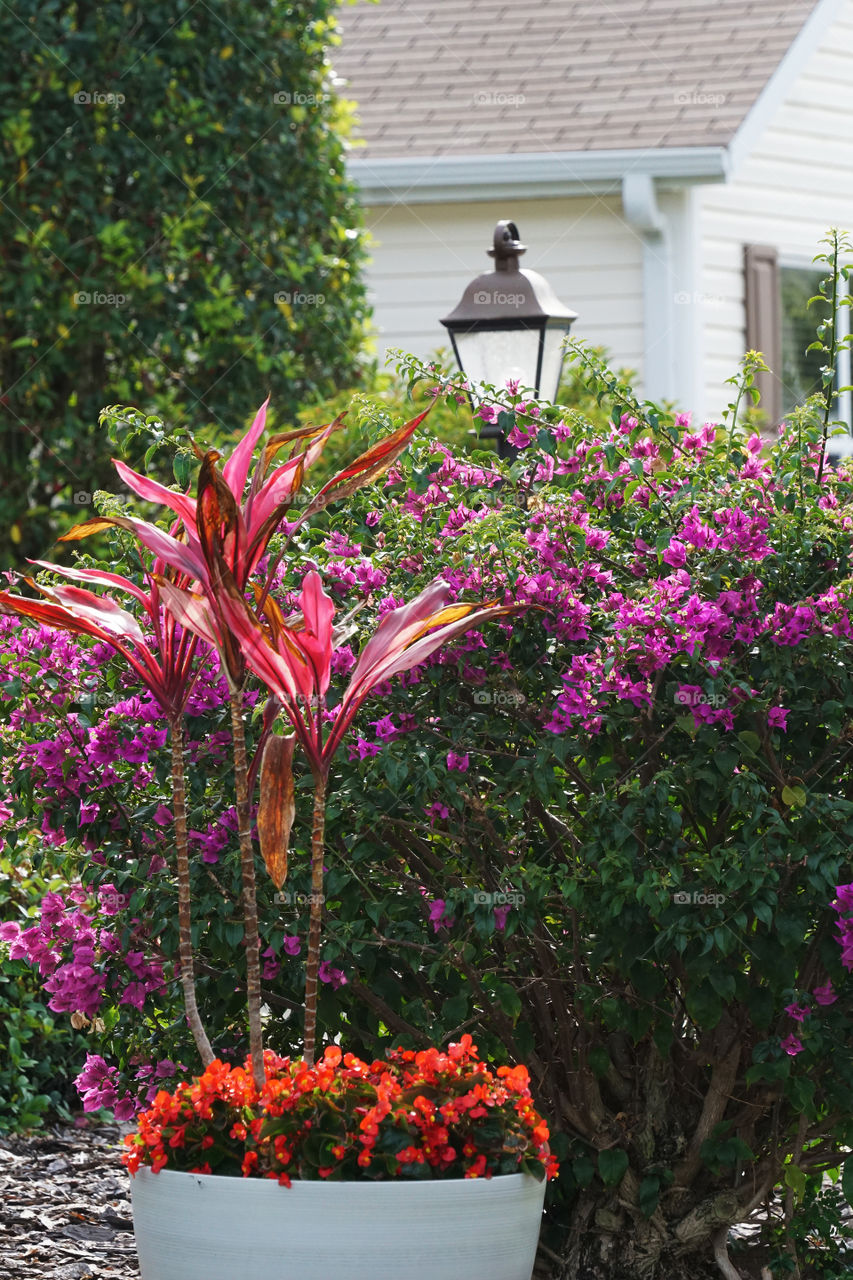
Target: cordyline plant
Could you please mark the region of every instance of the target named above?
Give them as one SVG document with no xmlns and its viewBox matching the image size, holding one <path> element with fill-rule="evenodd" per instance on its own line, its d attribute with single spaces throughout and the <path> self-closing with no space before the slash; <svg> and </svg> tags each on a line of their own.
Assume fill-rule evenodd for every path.
<svg viewBox="0 0 853 1280">
<path fill-rule="evenodd" d="M 439 648 L 478 624 L 513 611 L 516 606 L 452 603 L 450 586 L 438 581 L 408 604 L 385 616 L 362 651 L 343 696 L 332 712 L 325 707 L 335 646 L 333 603 L 316 572 L 305 575 L 297 619 L 288 621 L 268 592 L 268 582 L 257 591 L 258 613 L 245 602 L 246 586 L 257 557 L 244 551 L 252 508 L 251 495 L 244 520 L 227 473 L 217 471 L 215 454 L 207 454 L 200 471 L 195 529 L 203 564 L 196 577 L 196 590 L 164 578 L 160 584 L 166 606 L 186 629 L 194 632 L 219 652 L 230 687 L 249 972 L 248 997 L 251 1054 L 258 1085 L 263 1081 L 260 966 L 247 762 L 240 696 L 247 665 L 267 686 L 294 731 L 288 736 L 270 736 L 264 749 L 258 823 L 266 865 L 278 889 L 285 881 L 290 832 L 295 812 L 292 760 L 296 742 L 303 748 L 314 778 L 311 914 L 306 965 L 304 1055 L 309 1066 L 314 1062 L 323 888 L 324 820 L 329 773 L 335 753 L 364 700 L 380 683 L 423 662 Z M 391 467 L 425 413 L 329 481 L 295 523 L 295 528 L 332 500 L 347 496 Z M 184 528 L 191 547 L 195 532 Z M 185 558 L 182 547 L 175 561 Z"/>
<path fill-rule="evenodd" d="M 256 462 L 244 507 L 240 510 L 254 452 L 265 428 L 267 400 L 216 479 L 230 500 L 232 522 L 226 560 L 216 561 L 210 549 L 217 536 L 217 525 L 208 508 L 209 479 L 219 454 L 204 454 L 198 503 L 187 493 L 177 493 L 115 461 L 120 478 L 143 499 L 165 502 L 179 518 L 169 533 L 146 521 L 128 517 L 96 517 L 72 529 L 61 541 L 77 541 L 115 526 L 133 534 L 140 548 L 154 555 L 150 563 L 139 553 L 145 588 L 124 576 L 95 569 L 68 568 L 42 561 L 34 563 L 53 573 L 122 591 L 141 604 L 150 634 L 145 633 L 136 617 L 109 598 L 72 585 L 43 586 L 29 577 L 24 580 L 46 598 L 46 602 L 0 591 L 0 606 L 5 612 L 105 642 L 119 654 L 166 715 L 171 737 L 171 773 L 179 904 L 180 975 L 188 1024 L 205 1067 L 215 1058 L 199 1013 L 195 989 L 182 717 L 193 686 L 197 635 L 177 622 L 175 612 L 162 605 L 198 583 L 215 609 L 222 566 L 233 589 L 244 590 L 267 545 L 301 492 L 306 472 L 342 419 L 321 428 L 307 427 L 272 437 Z M 259 942 L 242 697 L 246 668 L 241 652 L 227 626 L 205 635 L 218 651 L 230 687 L 247 953 L 247 987 L 251 1045 L 257 1070 L 262 1072 Z M 303 511 L 299 524 L 327 505 L 381 474 L 396 460 L 425 416 L 423 412 L 332 477 Z M 271 463 L 285 446 L 305 442 L 309 445 L 270 472 Z"/>
<path fill-rule="evenodd" d="M 181 718 L 191 686 L 190 663 L 197 636 L 218 653 L 229 688 L 245 937 L 250 1052 L 258 1088 L 263 1082 L 260 951 L 251 813 L 250 772 L 246 749 L 243 696 L 247 667 L 265 681 L 273 698 L 264 720 L 270 726 L 278 710 L 294 730 L 287 738 L 265 731 L 258 825 L 265 862 L 278 889 L 285 882 L 289 834 L 295 812 L 292 758 L 297 740 L 304 750 L 316 782 L 312 839 L 312 902 L 306 966 L 304 1056 L 310 1066 L 314 1060 L 323 891 L 324 816 L 329 773 L 334 755 L 364 700 L 381 682 L 422 662 L 443 645 L 486 620 L 511 612 L 515 606 L 452 603 L 450 587 L 438 581 L 408 604 L 385 616 L 364 648 L 341 701 L 331 710 L 325 707 L 335 646 L 334 606 L 315 571 L 306 574 L 296 617 L 285 618 L 269 591 L 274 566 L 254 588 L 257 612 L 247 604 L 246 591 L 272 536 L 303 491 L 304 475 L 339 422 L 275 436 L 263 449 L 245 495 L 252 455 L 265 426 L 265 404 L 221 472 L 216 452 L 202 455 L 197 499 L 173 491 L 116 463 L 121 479 L 141 497 L 166 503 L 178 518 L 169 534 L 149 522 L 125 517 L 97 517 L 72 530 L 63 540 L 76 541 L 114 525 L 130 532 L 155 559 L 145 571 L 148 594 L 126 579 L 93 571 L 44 567 L 128 591 L 145 606 L 165 663 L 176 646 L 183 665 L 164 676 L 135 619 L 109 599 L 75 587 L 39 587 L 50 599 L 48 605 L 2 592 L 0 604 L 18 614 L 108 641 L 122 655 L 167 713 L 172 737 L 172 779 L 179 888 L 181 969 L 188 1019 L 204 1066 L 215 1057 L 198 1012 L 193 979 L 189 870 Z M 327 482 L 289 525 L 290 535 L 327 504 L 344 499 L 389 469 L 425 416 L 424 412 L 367 451 Z M 307 447 L 270 472 L 271 461 L 284 446 L 294 441 Z"/>
</svg>

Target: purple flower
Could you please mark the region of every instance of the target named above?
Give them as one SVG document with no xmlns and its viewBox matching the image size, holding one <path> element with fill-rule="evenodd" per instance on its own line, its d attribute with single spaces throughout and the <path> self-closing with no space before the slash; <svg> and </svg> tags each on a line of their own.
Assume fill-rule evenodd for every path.
<svg viewBox="0 0 853 1280">
<path fill-rule="evenodd" d="M 677 539 L 673 538 L 670 543 L 668 548 L 663 552 L 662 558 L 666 563 L 675 568 L 679 568 L 683 567 L 686 561 L 686 548 L 684 543 Z"/>
<path fill-rule="evenodd" d="M 447 928 L 452 927 L 455 923 L 455 918 L 446 913 L 446 900 L 438 899 L 433 901 L 430 907 L 429 919 L 433 926 L 434 932 L 438 933 L 441 928 Z"/>
<path fill-rule="evenodd" d="M 533 434 L 528 434 L 515 425 L 506 436 L 507 442 L 519 450 L 528 447 L 533 441 L 535 437 Z"/>
<path fill-rule="evenodd" d="M 494 907 L 495 926 L 498 931 L 503 932 L 506 925 L 506 921 L 512 906 L 506 905 Z"/>
<path fill-rule="evenodd" d="M 786 1054 L 793 1057 L 803 1051 L 804 1047 L 799 1039 L 795 1035 L 791 1034 L 780 1042 L 781 1046 Z"/>
<path fill-rule="evenodd" d="M 113 916 L 119 913 L 126 904 L 127 900 L 124 895 L 119 893 L 113 883 L 104 883 L 98 888 L 99 908 L 103 916 Z"/>
<path fill-rule="evenodd" d="M 15 942 L 21 933 L 20 925 L 14 922 L 5 922 L 0 925 L 0 941 L 11 943 Z"/>
<path fill-rule="evenodd" d="M 836 910 L 843 914 L 853 915 L 853 884 L 841 885 L 836 887 L 837 897 L 833 905 Z"/>
<path fill-rule="evenodd" d="M 461 755 L 451 751 L 447 755 L 447 768 L 450 772 L 454 770 L 465 773 L 469 767 L 469 755 L 467 752 Z"/>
<path fill-rule="evenodd" d="M 785 1012 L 792 1018 L 799 1022 L 803 1022 L 806 1016 L 810 1015 L 811 1011 L 809 1007 L 800 1005 L 795 1002 L 785 1007 Z"/>
<path fill-rule="evenodd" d="M 301 943 L 298 935 L 292 935 L 283 937 L 282 945 L 282 949 L 284 953 L 292 957 L 298 956 L 301 951 Z"/>
<path fill-rule="evenodd" d="M 113 1111 L 115 1119 L 120 1122 L 125 1122 L 133 1119 L 139 1109 L 137 1102 L 128 1094 L 122 1099 L 117 1101 L 114 1106 Z"/>
<path fill-rule="evenodd" d="M 831 981 L 827 981 L 827 983 L 822 986 L 815 988 L 812 993 L 818 1005 L 827 1006 L 836 1002 L 838 997 L 834 992 Z"/>
<path fill-rule="evenodd" d="M 391 740 L 397 736 L 397 729 L 393 722 L 393 717 L 389 714 L 376 721 L 370 722 L 374 728 L 377 739 L 383 742 Z"/>
<path fill-rule="evenodd" d="M 774 707 L 769 709 L 767 717 L 768 726 L 773 728 L 777 727 L 784 731 L 787 729 L 787 718 L 790 713 L 789 710 L 781 707 Z"/>
<path fill-rule="evenodd" d="M 346 984 L 348 980 L 344 972 L 338 968 L 334 967 L 327 961 L 322 961 L 319 966 L 318 973 L 318 977 L 321 982 L 331 985 L 335 990 Z"/>
</svg>

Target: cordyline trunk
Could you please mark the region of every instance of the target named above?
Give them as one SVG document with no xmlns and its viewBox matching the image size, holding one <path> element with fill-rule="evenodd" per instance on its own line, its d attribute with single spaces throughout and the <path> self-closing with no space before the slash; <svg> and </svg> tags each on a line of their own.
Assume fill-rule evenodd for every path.
<svg viewBox="0 0 853 1280">
<path fill-rule="evenodd" d="M 232 689 L 230 695 L 237 817 L 241 860 L 241 872 L 244 936 L 247 971 L 246 987 L 249 1025 L 249 1039 L 254 1081 L 259 1090 L 265 1082 L 262 1038 L 260 948 L 259 940 L 254 852 L 251 827 L 246 746 L 241 690 Z"/>
<path fill-rule="evenodd" d="M 306 965 L 304 1038 L 304 1060 L 309 1067 L 314 1065 L 316 1041 L 317 997 L 321 926 L 323 905 L 324 865 L 324 837 L 326 790 L 327 785 L 325 777 L 315 777 L 312 840 L 311 868 L 312 872 L 310 917 Z"/>
<path fill-rule="evenodd" d="M 214 1055 L 197 1007 L 191 927 L 191 895 L 185 787 L 183 725 L 181 716 L 170 719 L 171 759 L 171 773 L 178 888 L 179 950 L 180 978 L 187 1021 L 203 1064 L 206 1068 L 214 1059 Z"/>
</svg>

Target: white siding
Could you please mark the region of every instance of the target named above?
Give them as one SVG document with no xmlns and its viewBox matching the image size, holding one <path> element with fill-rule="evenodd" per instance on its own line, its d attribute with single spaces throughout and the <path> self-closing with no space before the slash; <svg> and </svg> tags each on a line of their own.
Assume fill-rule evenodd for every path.
<svg viewBox="0 0 853 1280">
<path fill-rule="evenodd" d="M 750 243 L 774 245 L 782 261 L 809 263 L 830 226 L 853 229 L 853 0 L 845 0 L 839 15 L 793 84 L 785 91 L 769 123 L 726 185 L 701 188 L 699 199 L 703 272 L 702 292 L 715 303 L 705 312 L 703 334 L 704 415 L 717 417 L 729 399 L 731 388 L 724 388 L 725 379 L 735 373 L 745 348 L 743 245 Z"/>
<path fill-rule="evenodd" d="M 643 343 L 642 244 L 625 222 L 619 197 L 501 201 L 497 202 L 400 205 L 366 210 L 367 224 L 373 238 L 373 259 L 367 271 L 380 363 L 388 348 L 399 347 L 423 358 L 449 346 L 446 331 L 438 321 L 455 307 L 470 279 L 493 268 L 487 255 L 496 222 L 507 217 L 516 222 L 527 250 L 521 264 L 545 275 L 562 301 L 579 314 L 571 333 L 608 349 L 613 365 L 641 371 Z"/>
</svg>

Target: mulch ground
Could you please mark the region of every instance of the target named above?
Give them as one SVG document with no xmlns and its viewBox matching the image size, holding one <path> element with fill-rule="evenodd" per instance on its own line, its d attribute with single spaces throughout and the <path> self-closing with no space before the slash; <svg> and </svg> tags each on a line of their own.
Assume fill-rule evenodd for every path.
<svg viewBox="0 0 853 1280">
<path fill-rule="evenodd" d="M 118 1126 L 57 1126 L 29 1136 L 0 1135 L 0 1280 L 139 1280 L 129 1198 L 129 1176 L 120 1163 L 121 1132 Z"/>
</svg>

